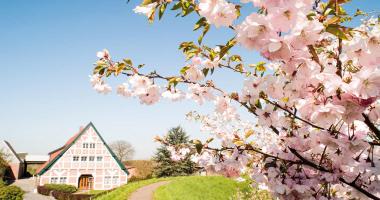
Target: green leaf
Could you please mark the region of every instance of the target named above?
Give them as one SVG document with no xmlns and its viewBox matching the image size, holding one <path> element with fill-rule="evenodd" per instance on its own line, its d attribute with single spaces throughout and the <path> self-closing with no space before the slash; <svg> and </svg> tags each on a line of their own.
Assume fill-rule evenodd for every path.
<svg viewBox="0 0 380 200">
<path fill-rule="evenodd" d="M 133 66 L 132 60 L 130 59 L 123 59 L 123 60 L 126 65 Z"/>
<path fill-rule="evenodd" d="M 209 30 L 210 29 L 210 25 L 208 24 L 207 23 L 204 27 L 204 28 L 201 35 L 199 36 L 198 40 L 198 44 L 201 44 L 203 40 L 204 37 Z"/>
<path fill-rule="evenodd" d="M 258 109 L 262 109 L 262 105 L 260 100 L 258 98 L 255 103 L 255 107 L 260 108 Z"/>
<path fill-rule="evenodd" d="M 160 6 L 159 15 L 159 21 L 161 19 L 166 9 L 167 5 L 167 3 L 165 3 Z"/>
<path fill-rule="evenodd" d="M 194 26 L 194 27 L 193 31 L 197 30 L 202 27 L 206 24 L 207 24 L 207 21 L 205 17 L 203 17 L 199 19 Z"/>
<path fill-rule="evenodd" d="M 186 72 L 189 68 L 189 66 L 184 66 L 186 67 L 183 67 L 180 71 L 181 74 L 185 74 Z"/>
<path fill-rule="evenodd" d="M 204 68 L 202 71 L 205 77 L 206 77 L 209 71 L 209 68 Z"/>
<path fill-rule="evenodd" d="M 118 63 L 117 68 L 115 72 L 115 76 L 119 75 L 126 67 L 126 64 L 124 63 Z"/>
<path fill-rule="evenodd" d="M 225 46 L 222 46 L 222 47 L 219 54 L 219 58 L 223 58 L 224 55 L 238 42 L 234 39 L 236 38 L 233 38 L 229 40 Z"/>
<path fill-rule="evenodd" d="M 200 140 L 192 140 L 193 145 L 194 144 L 198 154 L 200 154 L 202 152 L 203 146 Z"/>
<path fill-rule="evenodd" d="M 337 24 L 329 24 L 326 28 L 326 32 L 328 32 L 334 35 L 343 40 L 350 40 L 352 37 L 350 31 L 352 31 L 352 28 L 344 27 Z"/>
<path fill-rule="evenodd" d="M 143 3 L 140 5 L 144 6 L 152 3 L 157 2 L 157 0 L 143 0 Z"/>
<path fill-rule="evenodd" d="M 173 10 L 177 10 L 181 8 L 182 6 L 182 2 L 180 2 L 182 1 L 178 2 L 170 9 Z"/>
<path fill-rule="evenodd" d="M 363 11 L 359 9 L 357 9 L 354 15 L 354 17 L 361 16 L 367 16 L 368 14 Z"/>
<path fill-rule="evenodd" d="M 206 141 L 206 143 L 209 143 L 213 141 L 215 139 L 213 138 L 208 138 Z"/>
<path fill-rule="evenodd" d="M 241 56 L 237 55 L 232 55 L 230 58 L 231 61 L 236 62 L 242 62 Z"/>
</svg>

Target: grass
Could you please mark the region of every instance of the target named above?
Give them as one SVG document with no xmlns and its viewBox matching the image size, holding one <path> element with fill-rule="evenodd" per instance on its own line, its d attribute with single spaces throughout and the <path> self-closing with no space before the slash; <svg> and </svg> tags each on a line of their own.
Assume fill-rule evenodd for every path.
<svg viewBox="0 0 380 200">
<path fill-rule="evenodd" d="M 133 182 L 131 182 L 95 199 L 98 200 L 112 200 L 127 199 L 133 192 L 142 187 L 150 184 L 162 181 L 168 180 L 172 181 L 168 184 L 160 187 L 154 192 L 154 200 L 232 200 L 236 199 L 253 200 L 270 200 L 272 199 L 267 192 L 254 189 L 251 187 L 249 181 L 237 182 L 235 180 L 219 176 L 188 176 L 186 177 L 179 177 L 157 178 Z"/>
<path fill-rule="evenodd" d="M 90 190 L 88 191 L 87 191 L 83 193 L 80 194 L 88 194 L 95 195 L 103 192 L 106 190 Z"/>
<path fill-rule="evenodd" d="M 162 186 L 155 191 L 154 198 L 156 200 L 230 200 L 236 195 L 237 191 L 238 184 L 236 181 L 220 176 L 193 176 L 189 177 L 183 177 L 173 181 L 167 185 Z"/>
<path fill-rule="evenodd" d="M 127 184 L 122 186 L 121 187 L 114 190 L 109 193 L 96 198 L 98 200 L 111 200 L 128 199 L 129 196 L 135 191 L 141 187 L 154 183 L 166 180 L 172 180 L 177 178 L 175 177 L 171 177 L 169 178 L 156 178 L 145 180 L 133 182 Z"/>
</svg>

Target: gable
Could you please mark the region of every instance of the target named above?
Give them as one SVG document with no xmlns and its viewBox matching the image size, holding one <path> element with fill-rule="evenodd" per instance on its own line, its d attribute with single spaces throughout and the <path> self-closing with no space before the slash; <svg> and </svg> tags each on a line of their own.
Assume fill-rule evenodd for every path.
<svg viewBox="0 0 380 200">
<path fill-rule="evenodd" d="M 4 139 L 0 146 L 0 151 L 5 154 L 5 160 L 10 163 L 22 163 L 21 159 L 20 159 L 15 151 L 11 145 L 6 141 Z"/>
<path fill-rule="evenodd" d="M 119 168 L 127 174 L 129 174 L 128 171 L 122 163 L 116 156 L 104 140 L 92 123 L 90 122 L 86 127 L 68 141 L 63 148 L 58 151 L 54 151 L 54 153 L 50 155 L 51 159 L 47 162 L 45 163 L 43 167 L 39 170 L 38 175 L 42 175 L 47 171 L 64 156 L 65 153 L 70 153 L 84 141 L 89 141 L 93 140 L 93 138 L 100 141 L 100 144 L 104 146 L 104 147 L 108 152 L 116 163 Z M 88 133 L 95 133 L 90 137 L 94 137 L 92 138 L 87 138 L 89 137 Z"/>
</svg>

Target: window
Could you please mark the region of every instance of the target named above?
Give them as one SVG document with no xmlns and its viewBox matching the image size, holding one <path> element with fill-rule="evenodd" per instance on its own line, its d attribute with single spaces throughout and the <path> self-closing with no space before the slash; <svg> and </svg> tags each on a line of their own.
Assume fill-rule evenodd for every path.
<svg viewBox="0 0 380 200">
<path fill-rule="evenodd" d="M 87 157 L 86 156 L 82 156 L 81 159 L 81 161 L 87 161 Z"/>
<path fill-rule="evenodd" d="M 83 143 L 83 148 L 88 148 L 89 144 L 87 143 Z"/>
<path fill-rule="evenodd" d="M 53 177 L 50 179 L 50 183 L 54 184 L 58 183 L 58 177 Z"/>
<path fill-rule="evenodd" d="M 101 162 L 102 161 L 102 157 L 100 156 L 98 156 L 97 159 L 98 162 Z"/>
<path fill-rule="evenodd" d="M 117 184 L 118 182 L 119 177 L 118 176 L 114 176 L 112 180 L 112 184 Z"/>
<path fill-rule="evenodd" d="M 95 143 L 90 143 L 89 146 L 90 144 L 90 148 L 95 148 Z"/>
<path fill-rule="evenodd" d="M 89 156 L 89 161 L 94 161 L 95 159 L 95 157 L 93 156 Z"/>
<path fill-rule="evenodd" d="M 67 177 L 60 177 L 60 184 L 65 184 L 67 181 Z"/>
<path fill-rule="evenodd" d="M 110 184 L 111 182 L 111 177 L 109 176 L 105 176 L 104 183 L 105 184 Z"/>
<path fill-rule="evenodd" d="M 73 161 L 79 161 L 79 156 L 73 156 Z"/>
</svg>

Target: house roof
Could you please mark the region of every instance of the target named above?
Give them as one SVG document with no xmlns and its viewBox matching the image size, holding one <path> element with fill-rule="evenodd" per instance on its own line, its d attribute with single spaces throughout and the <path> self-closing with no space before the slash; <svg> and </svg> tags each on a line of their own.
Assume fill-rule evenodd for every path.
<svg viewBox="0 0 380 200">
<path fill-rule="evenodd" d="M 91 127 L 93 128 L 98 136 L 106 147 L 107 149 L 118 164 L 121 169 L 128 174 L 130 174 L 129 173 L 127 169 L 124 165 L 117 157 L 108 145 L 92 123 L 91 121 L 86 127 L 82 129 L 68 140 L 65 144 L 65 145 L 49 153 L 50 157 L 50 159 L 41 166 L 38 170 L 38 175 L 42 175 L 53 166 L 54 163 L 75 143 L 82 135 L 84 133 Z"/>
<path fill-rule="evenodd" d="M 13 154 L 12 155 L 16 158 L 18 162 L 22 163 L 22 160 L 21 160 L 16 152 L 10 144 L 10 143 L 5 140 L 3 140 L 4 145 L 5 144 L 4 146 L 6 146 L 9 152 Z"/>
</svg>

